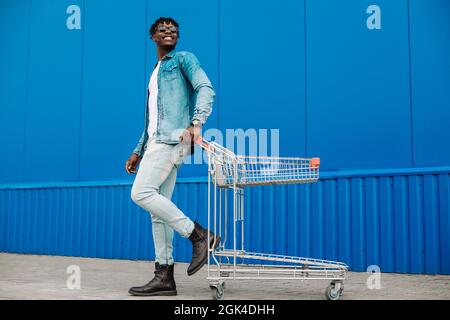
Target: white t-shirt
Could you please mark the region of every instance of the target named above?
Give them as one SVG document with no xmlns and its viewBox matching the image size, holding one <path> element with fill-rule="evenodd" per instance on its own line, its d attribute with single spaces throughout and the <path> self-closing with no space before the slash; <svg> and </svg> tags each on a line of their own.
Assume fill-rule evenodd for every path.
<svg viewBox="0 0 450 320">
<path fill-rule="evenodd" d="M 149 93 L 148 106 L 149 116 L 149 120 L 148 133 L 149 137 L 153 137 L 156 133 L 157 126 L 158 112 L 157 104 L 158 88 L 157 76 L 161 61 L 159 61 L 150 78 L 148 87 Z"/>
</svg>

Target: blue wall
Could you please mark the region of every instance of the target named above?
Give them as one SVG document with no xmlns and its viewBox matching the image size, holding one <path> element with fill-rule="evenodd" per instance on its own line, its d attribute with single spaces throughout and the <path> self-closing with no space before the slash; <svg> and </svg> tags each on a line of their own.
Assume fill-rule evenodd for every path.
<svg viewBox="0 0 450 320">
<path fill-rule="evenodd" d="M 2 0 L 0 6 L 1 29 L 0 35 L 1 139 L 0 182 L 81 181 L 129 178 L 122 169 L 124 161 L 137 142 L 141 132 L 148 79 L 156 58 L 154 44 L 147 36 L 148 27 L 159 15 L 173 15 L 181 24 L 180 49 L 191 50 L 197 55 L 209 75 L 218 94 L 208 128 L 257 128 L 280 128 L 281 154 L 286 155 L 321 156 L 323 170 L 368 169 L 446 166 L 450 164 L 450 106 L 450 3 L 445 0 L 427 1 L 423 0 L 367 1 L 352 0 L 278 1 L 172 1 L 170 8 L 161 2 L 140 0 L 126 5 L 121 1 L 50 1 Z M 366 27 L 367 7 L 374 2 L 381 7 L 382 30 L 370 30 Z M 81 7 L 81 30 L 67 30 L 66 25 L 66 9 L 72 3 Z M 180 176 L 203 176 L 205 165 L 185 165 Z"/>
<path fill-rule="evenodd" d="M 156 56 L 154 44 L 147 36 L 148 28 L 158 16 L 174 16 L 181 25 L 181 37 L 178 49 L 195 52 L 209 76 L 218 94 L 207 128 L 234 129 L 280 129 L 280 154 L 288 156 L 321 156 L 323 173 L 334 181 L 321 184 L 326 192 L 315 201 L 337 207 L 337 219 L 346 219 L 338 209 L 349 204 L 353 221 L 350 227 L 324 224 L 339 234 L 340 257 L 357 270 L 383 258 L 392 248 L 402 251 L 382 262 L 388 271 L 431 273 L 448 273 L 450 239 L 444 235 L 449 231 L 449 181 L 441 177 L 450 167 L 450 3 L 446 0 L 314 0 L 294 1 L 220 0 L 172 1 L 170 7 L 162 1 L 138 0 L 128 3 L 118 0 L 0 0 L 0 185 L 13 199 L 23 199 L 25 207 L 22 185 L 38 183 L 39 197 L 57 200 L 72 184 L 120 181 L 128 185 L 133 179 L 122 170 L 142 131 L 147 84 Z M 311 244 L 304 239 L 305 227 L 289 231 L 281 227 L 273 231 L 287 246 L 296 245 L 292 252 L 334 258 L 333 244 L 322 238 L 326 230 L 311 234 Z M 367 182 L 376 189 L 364 189 L 363 198 L 374 203 L 379 229 L 369 227 L 371 220 L 362 220 L 364 203 L 345 204 L 346 195 L 332 190 L 355 190 Z M 368 30 L 366 8 L 373 3 L 381 7 L 381 30 Z M 68 30 L 66 9 L 73 3 L 81 8 L 81 30 Z M 134 254 L 132 244 L 118 255 L 113 247 L 109 257 L 152 258 L 152 246 L 147 243 L 142 254 Z M 295 219 L 306 219 L 302 195 L 285 204 Z M 205 177 L 206 165 L 183 165 L 179 177 Z M 73 250 L 39 251 L 47 253 L 76 255 L 97 254 L 100 247 L 89 251 L 76 247 L 77 238 L 71 238 Z M 97 210 L 86 203 L 83 210 L 71 207 L 71 202 L 59 209 L 63 215 Z M 54 231 L 49 215 L 35 232 L 46 237 Z M 10 219 L 11 210 L 3 195 L 0 199 L 0 219 Z M 278 248 L 255 237 L 254 247 L 268 251 Z M 264 221 L 277 222 L 275 206 L 263 212 Z M 59 191 L 39 186 L 60 182 L 71 182 Z M 46 215 L 49 201 L 36 201 L 36 211 Z M 133 206 L 126 189 L 120 206 Z M 34 230 L 33 222 L 23 212 L 26 230 Z M 127 238 L 131 231 L 114 228 L 111 232 Z M 197 182 L 179 184 L 178 188 L 197 188 Z M 6 225 L 2 224 L 1 242 L 8 239 Z M 14 252 L 15 248 L 2 242 L 0 249 Z M 77 189 L 73 192 L 74 201 L 85 192 Z M 327 220 L 312 214 L 318 225 Z M 77 233 L 76 225 L 66 232 Z M 95 213 L 84 219 L 97 219 Z M 179 254 L 178 259 L 187 259 L 187 255 Z M 398 224 L 390 227 L 390 218 Z M 27 244 L 18 244 L 26 252 Z M 119 215 L 132 213 L 123 209 Z M 355 174 L 363 180 L 352 180 Z M 346 176 L 353 182 L 342 182 Z M 272 230 L 272 224 L 263 227 Z"/>
<path fill-rule="evenodd" d="M 354 271 L 365 271 L 368 265 L 378 265 L 383 272 L 450 274 L 450 170 L 397 171 L 388 174 L 380 172 L 352 174 L 324 173 L 319 183 L 307 185 L 291 185 L 247 188 L 245 210 L 246 214 L 245 237 L 246 249 L 255 252 L 275 253 L 343 261 Z M 149 215 L 130 201 L 131 183 L 116 181 L 0 186 L 0 252 L 9 252 L 127 259 L 154 260 L 154 252 Z M 207 224 L 207 183 L 181 179 L 174 190 L 173 201 L 193 219 L 197 219 L 202 224 Z M 176 234 L 174 256 L 176 261 L 190 262 L 192 250 L 190 242 Z M 229 228 L 228 243 L 233 239 Z"/>
</svg>

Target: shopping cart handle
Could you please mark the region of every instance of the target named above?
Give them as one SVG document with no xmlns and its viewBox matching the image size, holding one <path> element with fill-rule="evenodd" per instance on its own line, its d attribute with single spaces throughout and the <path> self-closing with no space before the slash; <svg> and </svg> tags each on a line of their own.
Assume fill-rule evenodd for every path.
<svg viewBox="0 0 450 320">
<path fill-rule="evenodd" d="M 201 146 L 203 141 L 204 141 L 203 137 L 202 136 L 198 136 L 195 142 L 195 144 L 197 144 Z"/>
<path fill-rule="evenodd" d="M 311 168 L 319 168 L 320 164 L 320 158 L 311 158 L 310 160 L 310 164 Z"/>
<path fill-rule="evenodd" d="M 205 150 L 209 152 L 214 152 L 214 147 L 206 140 L 201 136 L 198 136 L 195 142 L 195 144 L 197 144 Z"/>
</svg>

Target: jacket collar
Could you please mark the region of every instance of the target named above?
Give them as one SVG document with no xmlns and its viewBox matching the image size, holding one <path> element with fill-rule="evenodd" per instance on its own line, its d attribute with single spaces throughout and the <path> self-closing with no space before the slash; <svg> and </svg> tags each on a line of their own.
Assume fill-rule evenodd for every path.
<svg viewBox="0 0 450 320">
<path fill-rule="evenodd" d="M 174 48 L 173 50 L 169 52 L 164 56 L 163 57 L 161 60 L 161 61 L 169 58 L 171 59 L 175 55 L 176 51 Z M 156 68 L 156 67 L 158 63 L 158 62 L 154 64 L 154 68 Z"/>
<path fill-rule="evenodd" d="M 167 53 L 163 58 L 164 60 L 166 57 L 171 58 L 175 55 L 176 51 L 176 49 L 173 49 L 173 50 Z"/>
</svg>

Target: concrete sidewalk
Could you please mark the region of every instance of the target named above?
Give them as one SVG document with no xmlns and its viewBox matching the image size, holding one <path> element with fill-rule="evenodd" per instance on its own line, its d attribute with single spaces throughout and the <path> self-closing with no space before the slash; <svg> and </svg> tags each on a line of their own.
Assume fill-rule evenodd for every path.
<svg viewBox="0 0 450 320">
<path fill-rule="evenodd" d="M 153 276 L 154 263 L 143 261 L 115 260 L 53 256 L 26 255 L 0 253 L 0 299 L 163 299 L 177 300 L 204 299 L 211 299 L 211 294 L 206 277 L 207 271 L 206 267 L 191 277 L 186 275 L 187 263 L 177 263 L 175 267 L 175 278 L 177 282 L 178 297 L 134 297 L 127 294 L 129 287 L 147 283 Z M 450 276 L 409 275 L 385 273 L 381 274 L 381 289 L 368 290 L 366 283 L 369 273 L 349 272 L 342 298 L 344 300 L 367 299 L 398 299 L 402 300 L 413 299 L 450 299 Z M 280 299 L 284 300 L 297 299 L 314 299 L 323 300 L 325 288 L 330 282 L 325 280 L 307 281 L 231 281 L 226 281 L 225 300 L 242 299 Z M 67 268 L 73 265 L 79 266 L 81 273 L 81 289 L 68 289 L 66 284 L 71 274 L 67 273 Z"/>
</svg>

